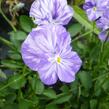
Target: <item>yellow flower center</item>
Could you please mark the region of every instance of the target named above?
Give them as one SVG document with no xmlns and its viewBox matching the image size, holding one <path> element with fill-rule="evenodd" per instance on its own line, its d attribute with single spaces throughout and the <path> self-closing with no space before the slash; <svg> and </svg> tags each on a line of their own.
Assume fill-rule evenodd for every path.
<svg viewBox="0 0 109 109">
<path fill-rule="evenodd" d="M 61 58 L 59 57 L 57 57 L 57 61 L 60 65 L 61 61 Z"/>
<path fill-rule="evenodd" d="M 93 10 L 96 11 L 98 9 L 95 7 L 93 7 Z"/>
</svg>

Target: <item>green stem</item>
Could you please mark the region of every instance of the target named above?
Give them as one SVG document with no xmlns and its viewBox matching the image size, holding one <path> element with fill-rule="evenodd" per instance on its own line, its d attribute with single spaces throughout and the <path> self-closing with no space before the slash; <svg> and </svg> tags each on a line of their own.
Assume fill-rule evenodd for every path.
<svg viewBox="0 0 109 109">
<path fill-rule="evenodd" d="M 7 45 L 8 46 L 13 49 L 14 48 L 12 43 L 9 41 L 0 36 L 0 41 Z"/>
<path fill-rule="evenodd" d="M 102 42 L 101 47 L 101 48 L 100 52 L 103 53 L 105 42 Z"/>
<path fill-rule="evenodd" d="M 99 58 L 98 63 L 100 64 L 102 60 L 104 50 L 106 42 L 107 42 L 109 34 L 109 32 L 107 32 L 107 36 L 105 40 L 106 41 L 101 42 L 101 46 L 99 54 L 99 57 L 98 60 Z"/>
<path fill-rule="evenodd" d="M 76 41 L 81 38 L 91 33 L 92 32 L 94 31 L 92 30 L 90 31 L 89 31 L 79 36 L 72 40 L 72 42 Z"/>
<path fill-rule="evenodd" d="M 2 6 L 2 0 L 0 0 L 0 12 L 3 17 L 8 23 L 15 32 L 16 32 L 16 28 L 15 27 L 12 23 L 6 16 L 3 12 L 2 9 L 1 4 Z"/>
<path fill-rule="evenodd" d="M 79 83 L 78 89 L 78 93 L 77 100 L 79 104 L 79 100 L 81 95 L 81 87 Z"/>
<path fill-rule="evenodd" d="M 13 50 L 16 51 L 21 57 L 21 53 L 18 51 L 17 47 L 14 46 L 11 42 L 7 40 L 2 37 L 0 37 L 0 41 L 7 45 L 9 47 Z"/>
<path fill-rule="evenodd" d="M 27 67 L 25 65 L 23 68 L 23 74 L 25 74 L 26 70 Z"/>
</svg>

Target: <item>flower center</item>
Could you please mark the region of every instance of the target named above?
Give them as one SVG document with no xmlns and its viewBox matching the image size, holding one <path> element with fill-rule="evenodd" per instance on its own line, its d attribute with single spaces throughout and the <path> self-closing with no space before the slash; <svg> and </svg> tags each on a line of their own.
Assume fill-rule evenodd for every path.
<svg viewBox="0 0 109 109">
<path fill-rule="evenodd" d="M 57 60 L 56 60 L 59 65 L 61 62 L 61 57 L 57 57 Z"/>
<path fill-rule="evenodd" d="M 98 9 L 95 7 L 93 7 L 93 10 L 96 11 Z"/>
</svg>

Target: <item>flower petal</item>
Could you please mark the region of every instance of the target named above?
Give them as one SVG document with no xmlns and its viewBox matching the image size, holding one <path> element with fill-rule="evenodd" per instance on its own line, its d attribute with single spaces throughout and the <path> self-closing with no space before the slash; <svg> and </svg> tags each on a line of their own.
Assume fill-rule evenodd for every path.
<svg viewBox="0 0 109 109">
<path fill-rule="evenodd" d="M 37 48 L 35 48 L 35 42 L 33 41 L 31 36 L 29 35 L 22 45 L 21 49 L 22 57 L 26 65 L 31 69 L 35 71 L 37 71 L 38 67 L 38 63 L 40 62 L 40 59 L 38 54 L 36 54 L 37 50 Z"/>
<path fill-rule="evenodd" d="M 58 15 L 58 16 L 55 22 L 62 25 L 67 25 L 71 19 L 74 13 L 72 8 L 70 6 L 66 5 L 66 6 L 60 9 L 59 8 Z"/>
<path fill-rule="evenodd" d="M 66 50 L 67 47 L 67 51 L 69 46 L 70 48 L 71 39 L 70 35 L 66 30 L 64 27 L 60 26 L 59 25 L 56 29 L 57 33 L 56 34 L 57 38 L 58 36 L 57 40 L 58 38 L 57 43 L 57 45 L 58 49 L 57 47 L 58 51 L 62 52 L 62 51 Z"/>
<path fill-rule="evenodd" d="M 32 5 L 30 11 L 30 16 L 34 18 L 35 18 L 34 23 L 39 24 L 37 25 L 42 25 L 50 23 L 55 23 L 63 25 L 69 24 L 68 23 L 71 19 L 73 15 L 73 9 L 69 6 L 67 4 L 67 0 L 35 0 Z"/>
<path fill-rule="evenodd" d="M 56 64 L 53 64 L 48 62 L 48 63 L 43 64 L 41 67 L 42 68 L 39 68 L 38 72 L 41 80 L 43 80 L 41 81 L 45 83 L 43 84 L 50 85 L 55 84 L 58 78 L 56 72 Z"/>
<path fill-rule="evenodd" d="M 102 31 L 99 35 L 99 39 L 102 41 L 109 41 L 109 36 L 106 35 L 108 35 L 106 31 Z"/>
<path fill-rule="evenodd" d="M 75 75 L 79 70 L 81 66 L 82 62 L 80 58 L 79 57 L 76 52 L 70 52 L 72 53 L 68 53 L 70 54 L 64 57 L 62 57 L 62 63 L 61 63 L 59 67 L 58 65 L 58 76 L 61 81 L 69 83 L 70 82 L 74 81 L 75 79 Z"/>
<path fill-rule="evenodd" d="M 47 55 L 50 55 L 53 51 L 54 53 L 54 49 L 52 45 L 53 45 L 51 41 L 52 40 L 56 40 L 54 36 L 53 38 L 46 29 L 43 29 L 43 27 L 38 27 L 37 29 L 33 29 L 31 33 L 29 34 L 27 38 L 22 45 L 21 49 L 22 57 L 26 65 L 31 69 L 35 71 L 39 70 L 38 69 L 39 64 L 42 59 L 47 57 Z M 49 36 L 49 37 L 46 36 L 50 35 Z M 45 34 L 47 33 L 48 35 Z M 52 33 L 51 31 L 50 33 Z"/>
</svg>

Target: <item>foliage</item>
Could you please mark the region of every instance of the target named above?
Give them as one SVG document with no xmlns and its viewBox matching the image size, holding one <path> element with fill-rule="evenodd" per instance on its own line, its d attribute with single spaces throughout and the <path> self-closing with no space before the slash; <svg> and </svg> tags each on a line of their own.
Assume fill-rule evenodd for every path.
<svg viewBox="0 0 109 109">
<path fill-rule="evenodd" d="M 8 54 L 7 58 L 6 59 L 1 61 L 0 74 L 1 81 L 0 84 L 0 109 L 16 109 L 30 109 L 83 109 L 108 109 L 109 103 L 109 42 L 102 43 L 98 38 L 98 36 L 99 30 L 95 27 L 94 23 L 88 21 L 86 16 L 84 12 L 79 6 L 81 4 L 79 0 L 75 0 L 75 4 L 74 9 L 75 13 L 74 18 L 74 22 L 70 23 L 68 27 L 68 31 L 69 31 L 72 37 L 72 43 L 73 49 L 77 51 L 81 57 L 83 61 L 83 64 L 81 69 L 76 76 L 76 80 L 70 84 L 67 84 L 59 82 L 52 86 L 45 86 L 40 80 L 36 72 L 31 71 L 30 69 L 26 67 L 22 60 L 20 52 L 20 48 L 23 40 L 27 37 L 27 34 L 31 31 L 34 26 L 31 19 L 27 16 L 22 14 L 19 18 L 19 25 L 17 31 L 12 31 L 9 33 L 10 37 L 9 41 L 1 37 L 0 36 L 0 41 L 9 47 Z M 7 75 L 5 74 L 5 70 L 11 70 L 12 74 L 11 75 Z"/>
</svg>

